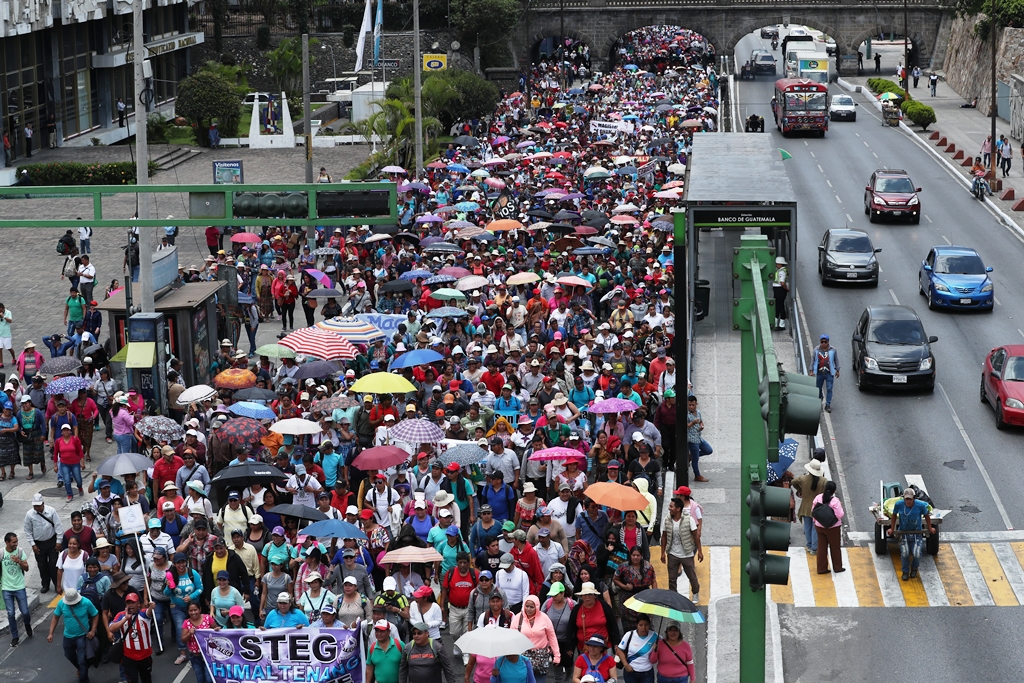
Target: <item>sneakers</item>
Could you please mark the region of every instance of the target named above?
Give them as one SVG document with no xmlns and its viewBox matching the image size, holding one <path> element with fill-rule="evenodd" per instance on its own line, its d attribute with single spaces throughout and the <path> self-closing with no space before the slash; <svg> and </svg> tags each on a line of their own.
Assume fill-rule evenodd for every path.
<svg viewBox="0 0 1024 683">
<path fill-rule="evenodd" d="M 904 572 L 902 575 L 902 580 L 904 581 L 908 581 L 910 577 L 909 573 Z"/>
<path fill-rule="evenodd" d="M 698 476 L 694 477 L 693 481 L 697 482 L 706 483 L 710 480 L 702 476 L 698 475 Z"/>
<path fill-rule="evenodd" d="M 825 411 L 829 413 L 831 413 L 831 408 L 829 404 L 826 404 L 824 408 Z"/>
<path fill-rule="evenodd" d="M 15 638 L 11 640 L 11 647 L 17 647 L 19 644 L 19 639 Z"/>
<path fill-rule="evenodd" d="M 68 495 L 66 499 L 66 501 L 70 503 L 71 502 L 73 501 L 74 497 L 73 495 Z"/>
<path fill-rule="evenodd" d="M 910 573 L 910 577 L 915 579 L 918 575 L 918 568 L 911 568 Z"/>
<path fill-rule="evenodd" d="M 694 604 L 699 604 L 700 600 L 700 595 L 698 591 L 697 593 L 693 593 L 691 600 Z"/>
<path fill-rule="evenodd" d="M 79 496 L 84 496 L 84 491 L 83 487 L 78 487 L 78 492 Z"/>
<path fill-rule="evenodd" d="M 174 664 L 179 666 L 184 664 L 188 659 L 186 655 L 182 654 L 181 654 L 174 660 Z"/>
</svg>

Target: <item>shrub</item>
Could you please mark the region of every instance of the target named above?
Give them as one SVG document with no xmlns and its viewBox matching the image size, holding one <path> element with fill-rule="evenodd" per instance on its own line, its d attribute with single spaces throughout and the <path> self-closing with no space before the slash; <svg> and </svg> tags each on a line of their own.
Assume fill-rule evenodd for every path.
<svg viewBox="0 0 1024 683">
<path fill-rule="evenodd" d="M 256 37 L 256 46 L 258 50 L 263 51 L 269 49 L 271 40 L 271 30 L 269 26 L 265 25 L 262 25 L 257 28 Z"/>
<path fill-rule="evenodd" d="M 906 99 L 906 92 L 896 83 L 887 79 L 877 78 L 868 78 L 868 87 L 874 92 L 878 94 L 885 92 L 890 92 L 897 95 L 902 99 Z"/>
<path fill-rule="evenodd" d="M 915 124 L 921 126 L 924 131 L 929 125 L 936 122 L 936 116 L 933 108 L 918 101 L 911 100 L 903 103 L 901 108 L 906 116 Z"/>
<path fill-rule="evenodd" d="M 152 113 L 147 118 L 147 134 L 148 142 L 153 143 L 167 143 L 170 126 L 172 125 L 171 119 L 165 117 L 159 113 Z"/>
<path fill-rule="evenodd" d="M 201 71 L 184 79 L 180 84 L 175 108 L 177 114 L 187 118 L 195 131 L 198 144 L 203 147 L 209 146 L 209 140 L 206 131 L 215 118 L 218 122 L 223 137 L 234 137 L 237 133 L 238 124 L 240 117 L 240 104 L 235 85 L 218 74 Z"/>
<path fill-rule="evenodd" d="M 107 185 L 136 184 L 136 165 L 132 162 L 120 162 L 91 164 L 76 162 L 52 162 L 20 165 L 17 170 L 27 170 L 32 185 L 37 186 Z M 149 175 L 153 176 L 159 168 L 155 163 L 149 162 Z"/>
</svg>

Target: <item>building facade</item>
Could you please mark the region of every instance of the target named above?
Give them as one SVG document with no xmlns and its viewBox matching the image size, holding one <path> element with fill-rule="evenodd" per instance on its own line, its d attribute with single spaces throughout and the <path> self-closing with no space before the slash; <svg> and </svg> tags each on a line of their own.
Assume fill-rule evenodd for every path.
<svg viewBox="0 0 1024 683">
<path fill-rule="evenodd" d="M 189 0 L 146 0 L 143 31 L 148 62 L 147 91 L 140 99 L 134 95 L 133 3 L 116 0 L 0 0 L 0 125 L 5 143 L 4 166 L 50 144 L 46 123 L 51 115 L 55 124 L 57 146 L 74 139 L 88 139 L 98 130 L 120 126 L 118 100 L 125 102 L 126 121 L 137 109 L 151 110 L 175 99 L 177 85 L 189 72 L 190 48 L 204 41 L 204 33 L 189 31 Z M 31 125 L 31 137 L 25 130 Z"/>
</svg>

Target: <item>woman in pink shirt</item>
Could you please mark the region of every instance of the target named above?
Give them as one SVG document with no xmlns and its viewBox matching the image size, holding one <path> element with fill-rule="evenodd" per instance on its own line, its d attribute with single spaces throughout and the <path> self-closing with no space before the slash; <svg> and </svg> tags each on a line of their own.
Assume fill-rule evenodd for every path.
<svg viewBox="0 0 1024 683">
<path fill-rule="evenodd" d="M 682 639 L 680 625 L 675 622 L 669 622 L 663 639 L 661 639 L 649 657 L 650 663 L 657 664 L 658 678 L 658 683 L 689 683 L 695 679 L 695 670 L 692 650 L 689 644 Z"/>
<path fill-rule="evenodd" d="M 54 441 L 53 450 L 58 464 L 61 481 L 64 481 L 68 502 L 72 501 L 74 497 L 72 493 L 71 482 L 73 476 L 77 484 L 80 497 L 84 494 L 81 471 L 81 465 L 84 455 L 84 451 L 80 439 L 73 435 L 71 425 L 66 423 L 61 427 L 61 436 Z"/>
<path fill-rule="evenodd" d="M 831 555 L 833 571 L 839 573 L 846 571 L 842 564 L 840 523 L 845 513 L 841 503 L 835 494 L 837 488 L 835 482 L 830 481 L 826 485 L 823 493 L 815 497 L 812 503 L 812 516 L 819 541 L 817 556 L 817 574 L 829 574 L 829 555 Z M 832 514 L 827 510 L 818 510 L 822 506 L 831 509 Z"/>
<path fill-rule="evenodd" d="M 538 650 L 548 649 L 554 665 L 558 665 L 560 661 L 560 650 L 553 625 L 548 615 L 541 611 L 539 599 L 533 594 L 524 599 L 522 612 L 512 618 L 509 628 L 520 632 L 528 637 L 533 645 L 533 649 Z M 548 671 L 540 672 L 534 671 L 537 679 L 543 679 Z M 531 661 L 535 660 L 531 656 Z"/>
</svg>

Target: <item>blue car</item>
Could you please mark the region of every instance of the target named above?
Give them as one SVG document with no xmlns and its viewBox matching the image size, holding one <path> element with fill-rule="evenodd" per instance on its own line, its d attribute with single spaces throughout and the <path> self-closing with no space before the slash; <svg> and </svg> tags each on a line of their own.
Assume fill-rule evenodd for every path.
<svg viewBox="0 0 1024 683">
<path fill-rule="evenodd" d="M 989 275 L 993 269 L 985 266 L 981 258 L 974 249 L 957 246 L 936 246 L 930 250 L 919 271 L 919 292 L 927 298 L 929 309 L 949 308 L 992 311 L 994 304 L 994 284 Z"/>
</svg>

